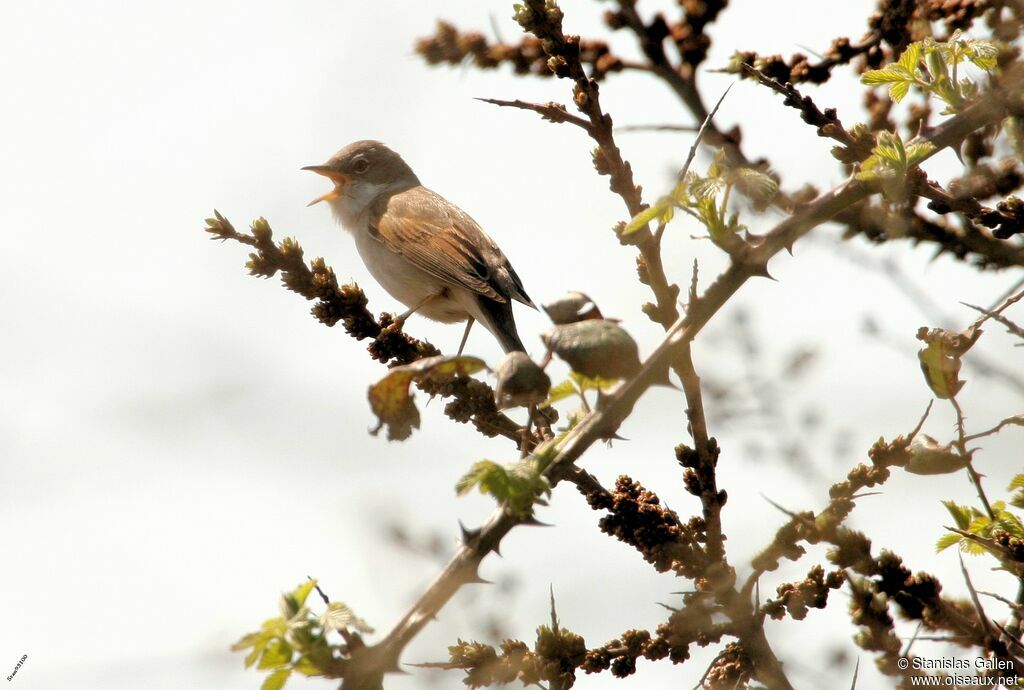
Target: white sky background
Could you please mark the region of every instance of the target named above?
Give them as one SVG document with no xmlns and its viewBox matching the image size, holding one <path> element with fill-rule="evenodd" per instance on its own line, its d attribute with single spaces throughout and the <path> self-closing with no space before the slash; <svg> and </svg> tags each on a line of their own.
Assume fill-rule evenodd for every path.
<svg viewBox="0 0 1024 690">
<path fill-rule="evenodd" d="M 580 131 L 474 101 L 474 96 L 570 101 L 568 82 L 512 78 L 508 70 L 430 69 L 411 50 L 416 37 L 432 33 L 436 16 L 489 33 L 492 16 L 506 41 L 519 37 L 509 2 L 424 2 L 6 3 L 0 23 L 0 61 L 5 64 L 0 219 L 5 259 L 0 284 L 5 336 L 0 341 L 0 593 L 0 669 L 6 677 L 23 654 L 30 656 L 11 685 L 24 689 L 258 688 L 261 681 L 227 646 L 276 612 L 277 594 L 314 574 L 328 591 L 385 632 L 438 570 L 438 564 L 386 544 L 382 521 L 395 519 L 417 535 L 444 534 L 446 551 L 454 547 L 458 519 L 479 525 L 493 508 L 487 498 L 455 499 L 452 485 L 473 460 L 514 458 L 507 441 L 485 438 L 444 418 L 440 400 L 423 408 L 422 429 L 401 445 L 373 437 L 365 387 L 384 373 L 356 341 L 311 319 L 305 302 L 276 283 L 246 277 L 243 246 L 208 242 L 201 221 L 216 207 L 241 228 L 258 215 L 366 289 L 375 313 L 398 306 L 368 277 L 351 243 L 323 207 L 305 208 L 325 183 L 298 168 L 322 161 L 352 139 L 380 138 L 401 152 L 426 184 L 469 211 L 504 248 L 537 303 L 582 288 L 651 351 L 661 331 L 638 311 L 649 294 L 635 279 L 633 250 L 620 247 L 609 229 L 624 209 L 589 165 L 590 142 Z M 747 305 L 773 371 L 799 343 L 822 353 L 809 377 L 787 391 L 793 419 L 808 407 L 822 414 L 826 427 L 805 448 L 823 477 L 838 481 L 881 433 L 888 438 L 912 428 L 930 397 L 916 364 L 914 331 L 929 322 L 891 283 L 834 256 L 835 229 L 820 229 L 820 241 L 771 263 L 779 282 L 751 281 L 697 343 L 699 370 L 734 377 L 738 361 L 727 344 L 737 305 Z M 522 586 L 511 601 L 486 588 L 472 601 L 499 606 L 509 634 L 532 642 L 536 625 L 546 620 L 549 583 L 563 623 L 597 646 L 630 627 L 656 628 L 685 582 L 652 573 L 635 552 L 597 531 L 596 516 L 568 485 L 538 515 L 556 529 L 516 530 L 483 573 L 495 580 L 515 575 Z M 754 456 L 737 426 L 719 429 L 713 414 L 709 422 L 724 448 L 718 478 L 731 497 L 723 515 L 731 560 L 742 571 L 785 519 L 761 495 L 792 509 L 821 508 L 828 485 L 787 469 L 777 455 Z M 936 571 L 951 594 L 965 593 L 954 552 L 934 556 L 932 545 L 948 520 L 939 500 L 973 501 L 966 477 L 909 478 L 896 474 L 880 495 L 860 501 L 852 523 L 904 556 L 910 568 Z M 700 507 L 684 490 L 671 448 L 686 439 L 682 394 L 664 389 L 648 392 L 620 433 L 631 440 L 589 452 L 583 464 L 609 484 L 626 471 L 687 517 Z M 723 128 L 742 122 L 745 152 L 773 160 L 787 188 L 842 181 L 827 144 L 769 92 L 746 81 L 734 87 L 718 118 Z M 734 2 L 711 31 L 716 43 L 707 67 L 721 66 L 735 48 L 790 54 L 803 45 L 823 51 L 835 35 L 860 36 L 873 3 L 793 3 L 784 25 L 763 2 Z M 849 687 L 853 661 L 833 669 L 832 651 L 857 656 L 841 592 L 826 612 L 812 611 L 805 623 L 770 624 L 769 635 L 799 687 Z M 897 261 L 963 327 L 974 317 L 958 301 L 988 304 L 1015 279 L 1009 274 L 982 277 L 922 248 L 893 243 L 871 252 Z M 644 76 L 617 76 L 602 85 L 602 100 L 618 123 L 691 122 L 665 88 Z M 622 134 L 618 140 L 650 198 L 661 192 L 690 144 L 690 135 Z M 582 675 L 577 688 L 693 687 L 711 657 L 698 650 L 685 666 L 643 662 L 630 680 Z M 700 258 L 704 286 L 723 262 L 709 243 L 688 239 L 698 228 L 680 219 L 666 233 L 665 255 L 672 279 L 686 283 L 693 257 Z M 456 636 L 476 637 L 463 593 L 404 655 L 407 662 L 441 660 Z M 1021 409 L 1019 395 L 970 374 L 962 401 L 975 431 Z M 1020 467 L 1021 432 L 1011 429 L 977 456 L 993 498 Z M 842 70 L 832 86 L 806 89 L 850 124 L 861 118 L 861 87 Z M 565 1 L 566 31 L 603 35 L 600 3 Z M 418 670 L 388 688 L 460 687 L 460 676 Z M 407 328 L 450 351 L 462 330 L 411 319 Z M 1012 584 L 981 560 L 969 562 L 978 588 L 1012 593 Z M 980 348 L 1018 370 L 1021 356 L 991 327 Z M 517 311 L 521 336 L 536 356 L 545 318 L 525 309 Z M 867 313 L 879 319 L 900 350 L 861 336 L 858 325 Z M 939 404 L 926 430 L 943 439 L 952 432 L 949 407 Z M 498 346 L 478 327 L 468 349 L 494 362 Z M 700 82 L 712 102 L 732 78 L 708 73 Z M 887 687 L 863 653 L 860 688 Z M 834 460 L 830 438 L 848 430 L 851 454 Z M 946 153 L 927 167 L 934 175 L 956 171 L 956 161 Z M 326 681 L 295 679 L 289 687 L 330 688 Z M 811 560 L 777 574 L 800 580 Z M 921 644 L 917 653 L 938 657 L 947 652 Z M 756 231 L 775 220 L 746 216 Z M 764 578 L 761 592 L 772 594 L 778 579 Z M 613 43 L 634 50 L 623 33 Z"/>
</svg>

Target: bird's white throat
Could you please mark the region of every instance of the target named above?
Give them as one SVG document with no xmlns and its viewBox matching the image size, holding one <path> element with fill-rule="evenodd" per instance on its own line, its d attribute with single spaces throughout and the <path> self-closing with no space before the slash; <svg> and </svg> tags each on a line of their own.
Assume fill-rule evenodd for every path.
<svg viewBox="0 0 1024 690">
<path fill-rule="evenodd" d="M 338 222 L 348 231 L 355 233 L 365 230 L 369 208 L 372 202 L 379 196 L 388 191 L 388 186 L 354 182 L 347 185 L 343 194 L 329 202 L 333 214 Z"/>
</svg>

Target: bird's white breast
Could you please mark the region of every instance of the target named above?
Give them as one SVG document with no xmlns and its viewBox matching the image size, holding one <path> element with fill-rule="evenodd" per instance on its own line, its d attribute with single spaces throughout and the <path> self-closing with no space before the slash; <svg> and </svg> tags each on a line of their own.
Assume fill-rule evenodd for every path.
<svg viewBox="0 0 1024 690">
<path fill-rule="evenodd" d="M 396 252 L 392 251 L 370 234 L 368 226 L 368 203 L 359 210 L 350 198 L 342 197 L 330 203 L 338 222 L 353 235 L 357 251 L 373 278 L 393 297 L 409 308 L 417 307 L 427 298 L 444 290 L 447 296 L 433 300 L 419 308 L 418 314 L 445 324 L 464 320 L 471 314 L 478 319 L 479 308 L 468 290 L 446 283 L 427 273 Z"/>
</svg>

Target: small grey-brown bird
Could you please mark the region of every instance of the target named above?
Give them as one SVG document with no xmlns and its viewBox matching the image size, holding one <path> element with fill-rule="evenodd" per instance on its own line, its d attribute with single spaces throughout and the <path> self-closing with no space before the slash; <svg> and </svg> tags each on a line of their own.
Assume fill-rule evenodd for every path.
<svg viewBox="0 0 1024 690">
<path fill-rule="evenodd" d="M 479 320 L 495 337 L 506 352 L 525 350 L 515 327 L 511 301 L 515 300 L 536 309 L 506 256 L 469 215 L 439 195 L 421 185 L 415 173 L 397 153 L 378 141 L 365 140 L 346 145 L 324 164 L 304 167 L 333 181 L 334 189 L 309 203 L 328 202 L 338 222 L 355 237 L 356 248 L 370 273 L 388 293 L 409 308 L 397 318 L 403 321 L 414 312 L 443 323 L 468 322 L 458 351 L 461 355 L 473 323 Z"/>
</svg>

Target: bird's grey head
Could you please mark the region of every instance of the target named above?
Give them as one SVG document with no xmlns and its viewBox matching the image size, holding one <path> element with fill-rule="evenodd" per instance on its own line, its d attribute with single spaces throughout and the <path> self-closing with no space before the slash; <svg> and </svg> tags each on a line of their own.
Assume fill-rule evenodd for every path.
<svg viewBox="0 0 1024 690">
<path fill-rule="evenodd" d="M 329 178 L 335 185 L 333 190 L 312 201 L 310 205 L 323 201 L 343 206 L 347 212 L 361 212 L 382 194 L 393 194 L 419 185 L 419 180 L 400 155 L 379 141 L 362 140 L 350 144 L 341 149 L 324 164 L 304 167 L 303 170 L 309 170 Z"/>
</svg>

